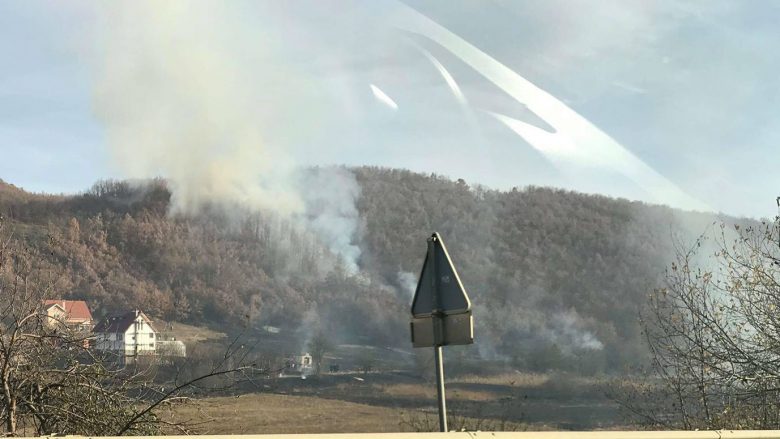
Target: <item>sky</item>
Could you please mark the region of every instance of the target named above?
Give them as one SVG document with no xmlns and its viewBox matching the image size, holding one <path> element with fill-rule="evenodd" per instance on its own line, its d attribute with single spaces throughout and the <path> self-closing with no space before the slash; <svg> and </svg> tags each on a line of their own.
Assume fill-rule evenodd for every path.
<svg viewBox="0 0 780 439">
<path fill-rule="evenodd" d="M 780 194 L 779 124 L 774 123 L 780 96 L 780 6 L 777 2 L 677 1 L 420 1 L 168 2 L 0 1 L 0 179 L 37 192 L 80 192 L 101 178 L 142 178 L 160 175 L 198 184 L 187 173 L 246 174 L 248 178 L 273 180 L 280 167 L 329 164 L 393 166 L 440 174 L 499 189 L 531 185 L 556 187 L 742 216 L 765 217 L 776 215 L 775 197 Z M 274 197 L 273 187 L 259 195 Z"/>
</svg>

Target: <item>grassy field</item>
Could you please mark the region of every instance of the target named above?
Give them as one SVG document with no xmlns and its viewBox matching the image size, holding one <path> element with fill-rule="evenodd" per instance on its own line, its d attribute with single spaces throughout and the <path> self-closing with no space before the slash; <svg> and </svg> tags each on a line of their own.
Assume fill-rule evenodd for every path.
<svg viewBox="0 0 780 439">
<path fill-rule="evenodd" d="M 401 374 L 329 374 L 321 377 L 275 379 L 264 380 L 260 389 L 242 389 L 234 396 L 206 398 L 177 408 L 174 417 L 204 423 L 197 428 L 197 433 L 295 433 L 429 431 L 437 429 L 435 386 L 431 382 Z M 464 376 L 447 383 L 447 399 L 452 429 L 483 430 L 580 430 L 613 429 L 625 427 L 616 404 L 605 397 L 603 380 L 589 378 L 524 374 L 517 373 L 490 377 Z"/>
<path fill-rule="evenodd" d="M 386 432 L 399 431 L 401 427 L 400 422 L 404 414 L 402 410 L 307 396 L 296 396 L 273 394 L 250 394 L 237 397 L 220 397 L 201 400 L 195 404 L 188 404 L 177 408 L 176 418 L 180 420 L 188 419 L 195 423 L 201 422 L 196 431 L 202 434 L 212 433 L 216 434 L 305 433 L 346 432 Z"/>
<path fill-rule="evenodd" d="M 369 405 L 308 396 L 296 396 L 272 394 L 249 394 L 238 397 L 215 397 L 180 406 L 175 411 L 174 418 L 179 421 L 186 421 L 196 426 L 193 431 L 199 434 L 254 434 L 384 432 L 415 431 L 435 431 L 438 427 L 436 412 L 425 410 L 407 410 Z M 451 429 L 490 430 L 499 425 L 488 420 L 456 416 L 451 416 L 450 421 Z M 529 426 L 521 423 L 502 422 L 499 427 L 506 430 L 525 430 Z M 536 429 L 548 430 L 547 426 L 539 425 Z"/>
<path fill-rule="evenodd" d="M 153 323 L 158 331 L 169 332 L 173 334 L 176 338 L 189 346 L 199 342 L 221 340 L 227 337 L 225 333 L 219 332 L 203 327 L 190 325 L 178 322 L 167 322 L 163 320 L 157 320 Z"/>
</svg>

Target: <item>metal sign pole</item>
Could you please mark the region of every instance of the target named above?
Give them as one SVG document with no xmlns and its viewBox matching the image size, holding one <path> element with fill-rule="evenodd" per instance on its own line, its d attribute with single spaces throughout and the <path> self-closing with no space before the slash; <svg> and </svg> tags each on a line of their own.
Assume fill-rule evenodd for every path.
<svg viewBox="0 0 780 439">
<path fill-rule="evenodd" d="M 448 432 L 445 395 L 444 379 L 443 358 L 442 346 L 435 346 L 435 360 L 436 374 L 438 401 L 440 432 Z"/>
<path fill-rule="evenodd" d="M 435 374 L 437 385 L 437 392 L 439 415 L 440 432 L 448 432 L 447 421 L 444 379 L 443 357 L 442 346 L 444 342 L 444 334 L 443 327 L 444 323 L 441 308 L 441 296 L 439 293 L 439 280 L 440 276 L 439 269 L 435 256 L 435 236 L 428 239 L 428 261 L 432 264 L 433 274 L 431 277 L 434 309 L 432 313 L 434 336 L 434 346 Z"/>
</svg>

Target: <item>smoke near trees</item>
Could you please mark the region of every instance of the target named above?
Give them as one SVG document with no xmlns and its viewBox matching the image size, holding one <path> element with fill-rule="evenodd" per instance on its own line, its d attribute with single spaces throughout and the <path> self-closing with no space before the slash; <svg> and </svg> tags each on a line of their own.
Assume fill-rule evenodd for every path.
<svg viewBox="0 0 780 439">
<path fill-rule="evenodd" d="M 746 226 L 719 225 L 692 243 L 679 243 L 676 258 L 669 266 L 663 287 L 654 291 L 644 314 L 643 323 L 652 356 L 653 376 L 658 378 L 624 396 L 624 403 L 646 423 L 656 427 L 695 429 L 776 429 L 780 424 L 780 411 L 778 329 L 777 310 L 780 302 L 780 218 Z"/>
<path fill-rule="evenodd" d="M 674 253 L 670 230 L 694 231 L 693 237 L 712 221 L 710 216 L 684 213 L 667 208 L 541 188 L 496 191 L 441 177 L 391 169 L 338 167 L 300 170 L 301 194 L 312 188 L 306 201 L 314 215 L 288 216 L 218 204 L 204 204 L 198 213 L 174 213 L 171 188 L 167 181 L 101 182 L 79 196 L 33 195 L 5 184 L 0 191 L 0 213 L 11 222 L 16 238 L 35 246 L 50 245 L 42 261 L 64 272 L 60 290 L 64 296 L 89 300 L 98 315 L 134 306 L 162 318 L 223 327 L 248 321 L 255 327 L 270 324 L 301 335 L 301 350 L 306 341 L 301 328 L 310 312 L 316 310 L 318 328 L 338 342 L 407 348 L 410 293 L 425 251 L 424 240 L 433 229 L 444 235 L 475 306 L 477 345 L 463 348 L 465 357 L 500 361 L 521 368 L 586 368 L 592 371 L 618 371 L 647 358 L 637 317 L 647 292 L 659 284 L 663 269 Z M 320 196 L 317 191 L 325 187 L 332 195 Z M 338 231 L 329 240 L 326 230 Z"/>
</svg>

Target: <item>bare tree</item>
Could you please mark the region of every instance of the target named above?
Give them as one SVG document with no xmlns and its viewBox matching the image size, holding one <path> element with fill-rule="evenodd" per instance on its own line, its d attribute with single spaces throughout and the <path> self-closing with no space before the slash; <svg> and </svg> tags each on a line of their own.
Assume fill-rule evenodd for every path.
<svg viewBox="0 0 780 439">
<path fill-rule="evenodd" d="M 325 355 L 332 349 L 332 345 L 330 341 L 322 330 L 319 330 L 310 341 L 308 348 L 314 364 L 315 374 L 320 374 Z"/>
<path fill-rule="evenodd" d="M 699 238 L 691 248 L 678 251 L 676 260 L 667 271 L 665 286 L 653 292 L 650 297 L 648 310 L 643 314 L 643 325 L 652 356 L 656 382 L 643 386 L 634 387 L 634 398 L 626 405 L 650 425 L 690 429 L 699 428 L 713 429 L 732 428 L 774 429 L 780 427 L 780 263 L 780 218 L 757 226 L 733 226 L 733 234 L 725 224 L 713 233 Z M 716 249 L 711 257 L 701 253 L 708 239 L 711 235 Z"/>
<path fill-rule="evenodd" d="M 246 352 L 235 340 L 227 349 L 224 355 L 202 374 L 181 379 L 183 375 L 177 372 L 166 382 L 156 382 L 155 369 L 137 362 L 131 367 L 122 365 L 117 359 L 98 354 L 89 347 L 89 333 L 70 329 L 45 311 L 43 303 L 56 285 L 57 275 L 55 271 L 39 264 L 41 259 L 34 249 L 15 239 L 5 227 L 0 217 L 0 390 L 0 420 L 2 424 L 0 435 L 48 434 L 113 435 L 156 433 L 165 427 L 187 432 L 187 423 L 168 421 L 159 416 L 160 409 L 180 401 L 182 392 L 219 377 L 225 377 L 250 371 L 245 364 Z"/>
</svg>

